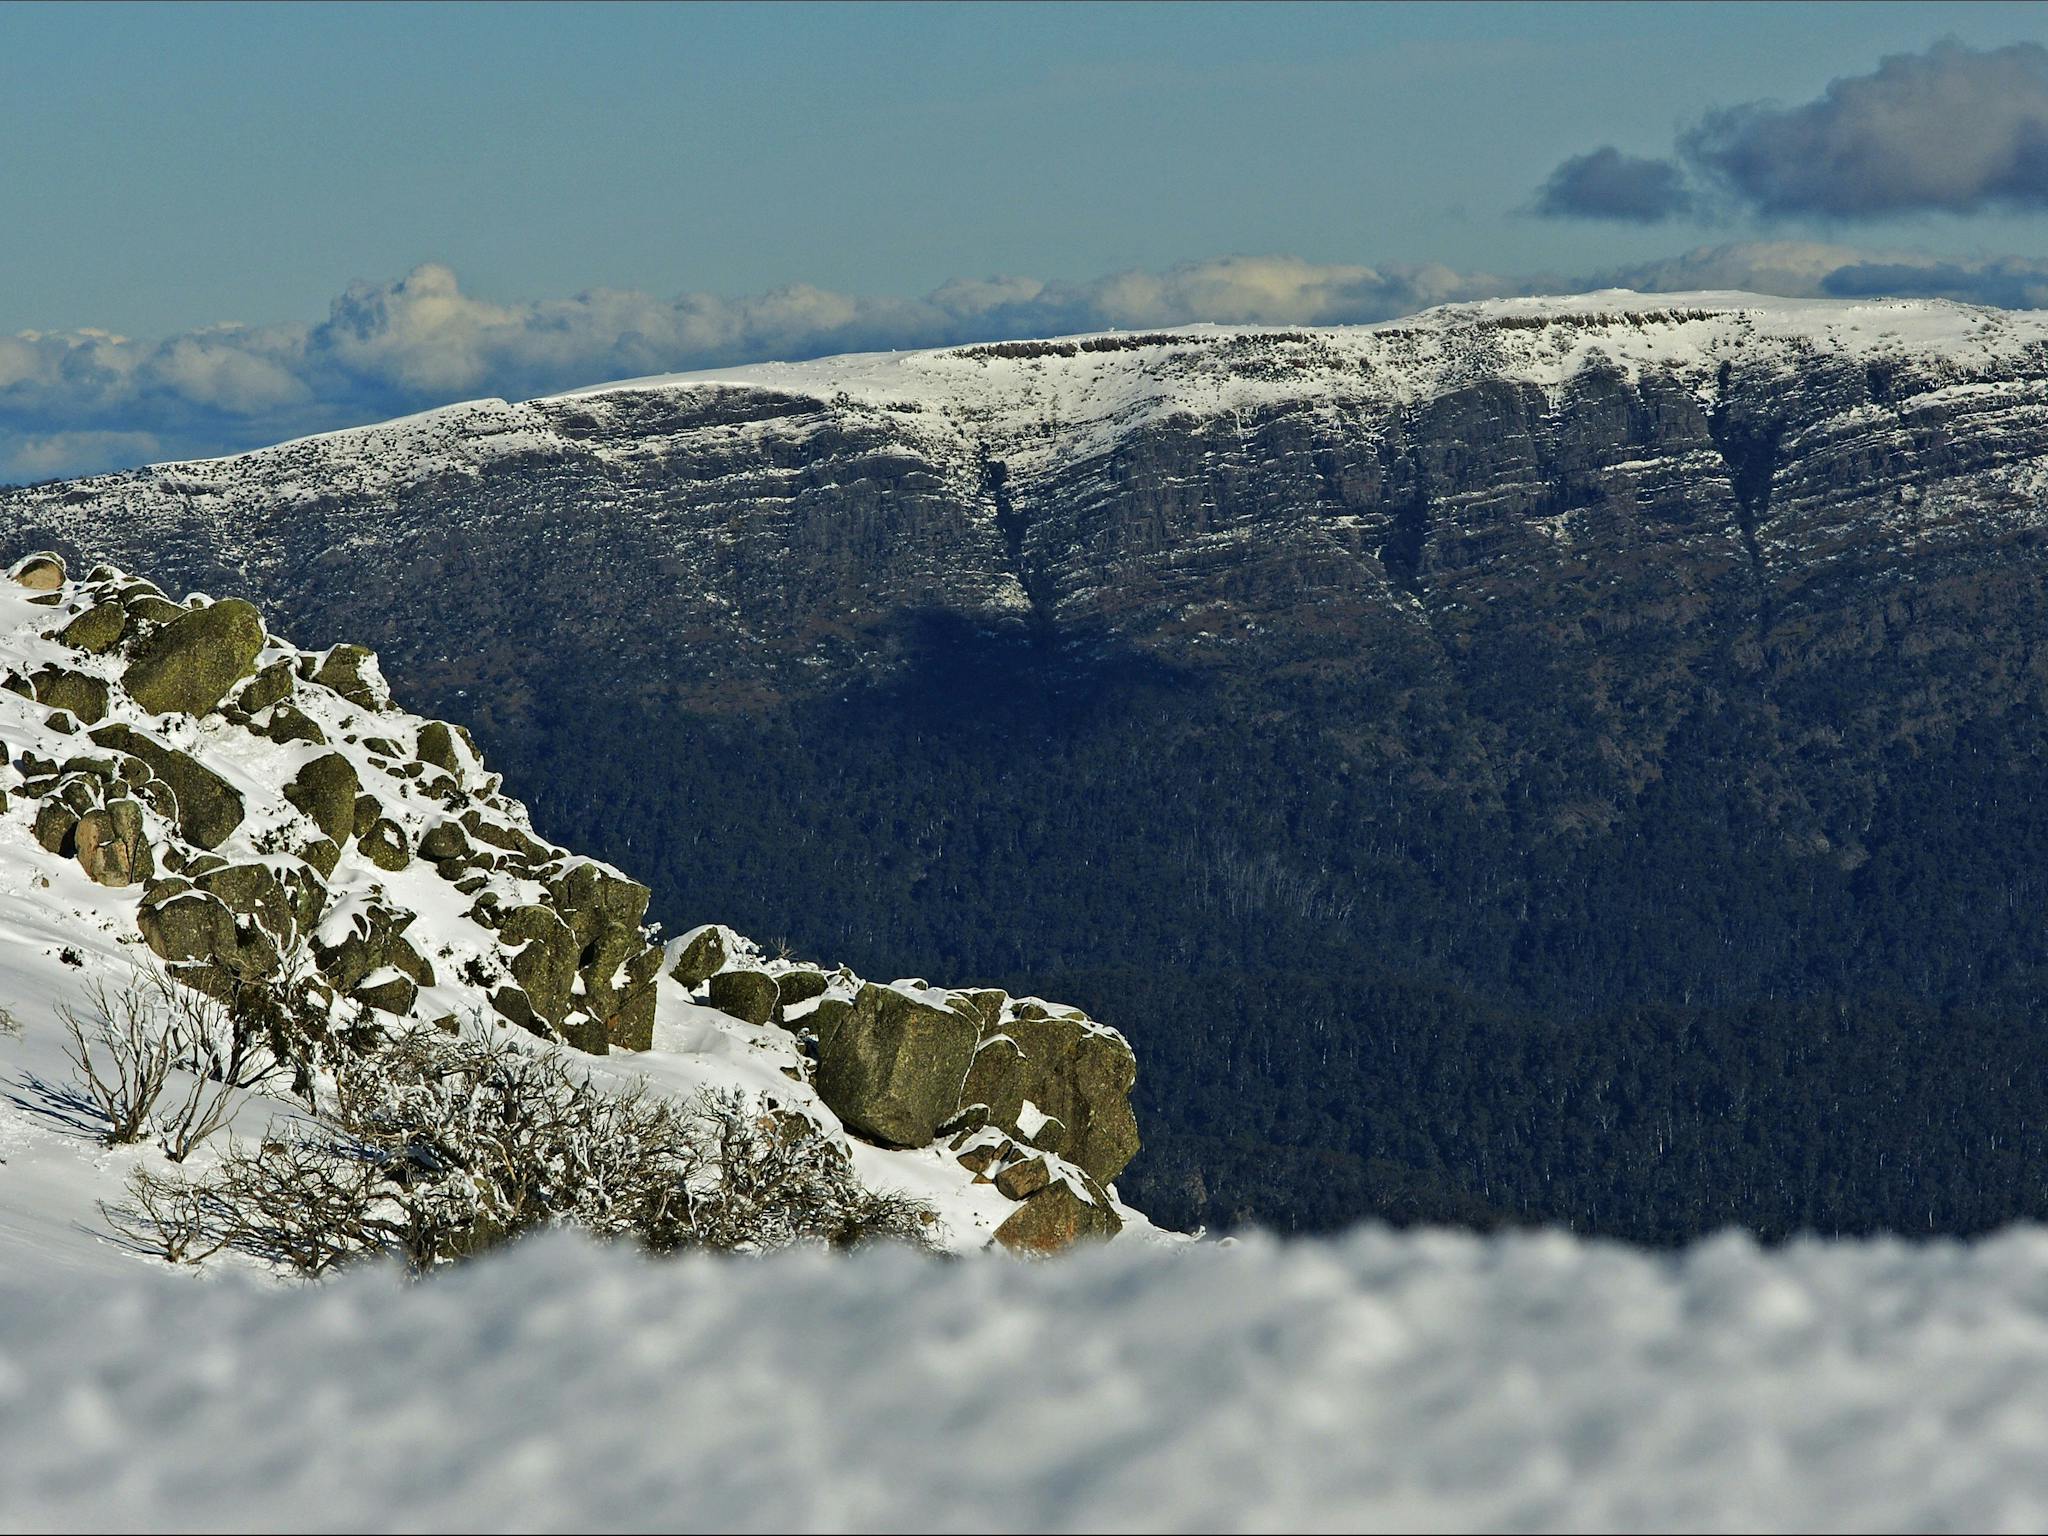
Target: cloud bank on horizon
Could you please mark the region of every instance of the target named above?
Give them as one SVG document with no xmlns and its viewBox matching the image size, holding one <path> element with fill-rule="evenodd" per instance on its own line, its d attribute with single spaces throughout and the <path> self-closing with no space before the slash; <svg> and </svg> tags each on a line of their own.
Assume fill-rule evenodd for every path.
<svg viewBox="0 0 2048 1536">
<path fill-rule="evenodd" d="M 1638 158 L 1607 145 L 1564 161 L 1538 191 L 1534 211 L 1544 216 L 1654 223 L 1690 212 L 1708 198 L 1763 219 L 1810 217 L 1849 221 L 1917 214 L 2048 210 L 2048 49 L 2026 42 L 1984 51 L 1944 40 L 1919 54 L 1888 55 L 1871 74 L 1835 79 L 1816 100 L 1790 107 L 1756 102 L 1710 112 L 1678 136 L 1675 158 Z"/>
<path fill-rule="evenodd" d="M 214 326 L 151 342 L 90 330 L 0 335 L 0 481 L 28 482 L 233 451 L 479 396 L 521 398 L 613 379 L 752 361 L 1200 322 L 1327 325 L 1392 320 L 1442 302 L 1621 286 L 1650 291 L 1741 289 L 1791 296 L 1927 295 L 2009 307 L 2048 306 L 2048 259 L 1954 259 L 1809 242 L 1777 241 L 1720 245 L 1586 276 L 1509 276 L 1430 265 L 1322 265 L 1287 256 L 1233 257 L 1071 283 L 1017 277 L 951 282 L 920 298 L 850 295 L 802 285 L 738 299 L 691 293 L 670 301 L 639 292 L 597 290 L 566 298 L 507 304 L 465 293 L 450 268 L 430 263 L 393 282 L 352 284 L 319 323 L 301 326 Z"/>
</svg>

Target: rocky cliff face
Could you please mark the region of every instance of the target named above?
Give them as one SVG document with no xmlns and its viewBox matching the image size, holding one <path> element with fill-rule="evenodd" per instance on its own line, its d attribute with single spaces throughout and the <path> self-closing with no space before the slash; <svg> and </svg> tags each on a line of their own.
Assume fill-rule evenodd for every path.
<svg viewBox="0 0 2048 1536">
<path fill-rule="evenodd" d="M 1940 895 L 1921 872 L 1925 837 L 1964 801 L 2024 808 L 2008 783 L 2042 716 L 2043 531 L 2048 525 L 2048 318 L 1914 302 L 1796 304 L 1737 295 L 1602 296 L 1462 305 L 1384 327 L 1290 332 L 1220 329 L 831 360 L 634 383 L 518 405 L 484 402 L 215 462 L 165 466 L 0 497 L 8 535 L 262 599 L 315 640 L 368 639 L 416 698 L 488 735 L 542 818 L 613 856 L 644 855 L 661 912 L 691 923 L 719 915 L 875 956 L 895 933 L 981 975 L 1277 966 L 1308 942 L 1481 996 L 1578 1013 L 1623 998 L 1699 1007 L 1864 987 L 1951 1004 L 2007 995 L 2039 970 L 2025 829 L 1958 857 L 1969 889 Z M 1142 1045 L 1201 1036 L 1179 1010 L 1131 1021 Z M 1924 935 L 1953 921 L 2007 955 L 1992 965 Z M 1210 1043 L 1306 1024 L 1240 1019 Z M 1193 1064 L 1167 1126 L 1209 1091 Z"/>
<path fill-rule="evenodd" d="M 622 386 L 518 406 L 489 401 L 238 457 L 46 487 L 0 500 L 10 534 L 157 569 L 171 582 L 252 593 L 321 638 L 360 635 L 436 702 L 487 689 L 510 696 L 471 708 L 520 719 L 536 681 L 573 673 L 589 691 L 702 710 L 758 710 L 871 684 L 910 664 L 935 617 L 1077 657 L 1141 657 L 1179 674 L 1339 678 L 1384 670 L 1389 653 L 1444 687 L 1483 695 L 1503 653 L 1536 663 L 1610 731 L 1624 781 L 1652 766 L 1670 711 L 1604 660 L 1656 650 L 1650 690 L 1668 699 L 1671 673 L 1696 674 L 1701 650 L 1734 651 L 1737 674 L 1809 670 L 1814 632 L 1881 614 L 1940 650 L 1958 573 L 2029 559 L 2040 520 L 2048 326 L 2033 318 L 1924 303 L 1799 305 L 1726 296 L 1595 297 L 1455 307 L 1391 327 L 1282 333 L 1217 330 L 829 361 Z M 1497 778 L 1510 747 L 1477 742 Z"/>
</svg>

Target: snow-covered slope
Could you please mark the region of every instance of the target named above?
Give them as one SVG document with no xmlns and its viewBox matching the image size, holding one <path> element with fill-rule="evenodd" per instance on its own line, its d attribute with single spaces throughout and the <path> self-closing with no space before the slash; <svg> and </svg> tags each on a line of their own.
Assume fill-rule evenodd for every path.
<svg viewBox="0 0 2048 1536">
<path fill-rule="evenodd" d="M 1609 290 L 1570 296 L 1512 298 L 1442 306 L 1406 319 L 1362 326 L 1284 328 L 1216 325 L 767 363 L 605 382 L 523 404 L 491 399 L 458 403 L 376 425 L 321 434 L 246 454 L 155 467 L 157 486 L 166 497 L 235 495 L 237 483 L 259 477 L 266 497 L 313 500 L 345 492 L 379 492 L 525 455 L 573 452 L 587 444 L 625 468 L 636 460 L 635 447 L 590 443 L 587 422 L 560 408 L 573 401 L 599 410 L 614 395 L 741 390 L 894 412 L 908 431 L 999 444 L 1016 471 L 1052 457 L 1089 457 L 1143 425 L 1176 416 L 1242 415 L 1309 398 L 1332 413 L 1412 405 L 1484 379 L 1558 389 L 1588 366 L 1679 375 L 1709 397 L 1722 364 L 1792 366 L 1823 354 L 1862 364 L 1909 360 L 1944 363 L 1962 383 L 2048 350 L 2048 311 L 2012 311 L 1917 299 L 1796 300 L 1736 292 L 1643 293 Z M 95 487 L 127 478 L 111 474 L 72 483 Z"/>
<path fill-rule="evenodd" d="M 1370 1231 L 1330 1244 L 1114 1248 L 1053 1265 L 923 1264 L 892 1255 L 659 1265 L 546 1239 L 410 1289 L 379 1273 L 296 1294 L 153 1275 L 75 1279 L 7 1266 L 0 1281 L 0 1529 L 996 1531 L 1820 1530 L 2029 1531 L 2048 1525 L 2048 1234 L 2022 1230 L 1972 1245 L 1818 1241 L 1765 1251 L 1731 1237 L 1670 1257 L 1547 1235 L 1498 1238 Z"/>
<path fill-rule="evenodd" d="M 1101 1146 L 1125 1133 L 1104 1119 L 1091 1142 L 1087 1106 L 1064 1102 L 1065 1126 L 1026 1099 L 1006 1104 L 991 1062 L 1018 1057 L 1017 1041 L 1080 1040 L 1091 1050 L 1129 1053 L 1115 1032 L 1041 1000 L 946 992 L 917 979 L 874 987 L 848 972 L 769 958 L 730 929 L 704 928 L 664 944 L 639 926 L 647 892 L 616 870 L 541 842 L 464 733 L 397 709 L 370 654 L 348 646 L 307 654 L 260 630 L 247 605 L 173 600 L 109 567 L 66 581 L 53 560 L 27 560 L 0 587 L 0 790 L 0 995 L 13 1025 L 0 1036 L 0 1261 L 108 1268 L 136 1262 L 101 1223 L 95 1203 L 118 1198 L 131 1167 L 161 1165 L 153 1147 L 104 1149 L 76 1088 L 58 1015 L 102 980 L 119 987 L 146 965 L 216 991 L 240 977 L 299 977 L 336 1035 L 437 1023 L 445 1030 L 511 1031 L 541 1050 L 591 1049 L 584 1064 L 600 1084 L 684 1097 L 704 1087 L 738 1091 L 826 1128 L 870 1187 L 903 1190 L 937 1209 L 948 1247 L 975 1249 L 1022 1208 L 991 1179 L 1004 1165 L 1037 1157 L 1083 1201 L 1113 1199 L 1060 1152 L 1107 1171 Z M 867 1019 L 941 1032 L 967 1068 L 993 1105 L 933 1142 L 928 1123 L 890 1146 L 848 1135 L 826 1098 L 893 1131 L 892 1105 L 832 1084 L 834 1023 Z M 214 640 L 170 641 L 217 618 L 250 626 L 225 699 L 171 704 Z M 242 1105 L 233 1130 L 250 1137 L 288 1106 L 257 1094 Z M 1117 1207 L 1127 1233 L 1151 1230 L 1138 1213 Z M 146 681 L 167 654 L 169 682 Z"/>
</svg>

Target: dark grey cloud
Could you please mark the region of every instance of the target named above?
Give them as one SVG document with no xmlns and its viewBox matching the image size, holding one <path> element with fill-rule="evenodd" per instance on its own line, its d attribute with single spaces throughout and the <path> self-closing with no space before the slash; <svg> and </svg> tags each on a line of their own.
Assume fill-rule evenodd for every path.
<svg viewBox="0 0 2048 1536">
<path fill-rule="evenodd" d="M 1691 209 L 1693 199 L 1680 166 L 1669 160 L 1630 156 L 1609 145 L 1566 160 L 1554 170 L 1536 196 L 1534 211 L 1543 217 L 1601 219 L 1654 224 Z"/>
<path fill-rule="evenodd" d="M 1817 215 L 1851 219 L 1934 211 L 1966 214 L 1990 208 L 2048 209 L 2048 49 L 2025 43 L 1981 52 L 1947 40 L 1918 55 L 1890 55 L 1872 74 L 1835 80 L 1818 100 L 1787 108 L 1758 103 L 1714 112 L 1682 137 L 1685 156 L 1746 207 L 1766 216 Z"/>
<path fill-rule="evenodd" d="M 1936 212 L 1964 215 L 1993 209 L 2048 211 L 2048 49 L 2027 42 L 1983 51 L 1945 40 L 1920 53 L 1887 56 L 1870 74 L 1837 79 L 1815 100 L 1791 107 L 1759 102 L 1713 111 L 1678 137 L 1677 160 L 1633 157 L 1607 146 L 1562 162 L 1538 192 L 1534 209 L 1543 216 L 1652 222 L 1716 207 L 1772 218 L 1805 216 L 1853 220 Z"/>
<path fill-rule="evenodd" d="M 2048 259 L 2007 257 L 1981 262 L 1942 261 L 1919 263 L 1880 260 L 1851 263 L 1827 274 L 1821 288 L 1826 295 L 1838 297 L 1895 296 L 1941 298 L 2002 308 L 2048 308 Z"/>
</svg>

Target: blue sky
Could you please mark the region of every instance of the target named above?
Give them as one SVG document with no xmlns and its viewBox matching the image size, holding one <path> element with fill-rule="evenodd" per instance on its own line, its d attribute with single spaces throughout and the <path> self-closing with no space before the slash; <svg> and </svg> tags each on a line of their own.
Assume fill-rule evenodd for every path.
<svg viewBox="0 0 2048 1536">
<path fill-rule="evenodd" d="M 1671 259 L 1706 246 L 1752 252 L 1691 269 L 1783 289 L 1935 255 L 1956 297 L 2031 296 L 2048 243 L 2048 189 L 2029 181 L 2040 69 L 2001 48 L 2048 43 L 2048 9 L 2029 6 L 492 6 L 8 6 L 0 7 L 0 210 L 0 480 L 229 447 L 466 395 L 557 388 L 629 368 L 1132 321 L 1369 319 L 1444 297 L 1616 278 L 1672 287 Z M 1842 142 L 1925 83 L 1945 78 L 1964 104 L 2014 96 L 2007 126 L 1958 122 L 1974 141 L 2009 131 L 2019 169 L 1925 170 L 1962 178 L 1954 197 L 1878 184 L 1847 209 L 1783 170 L 1812 151 L 1801 104 L 1823 104 Z M 1941 38 L 1962 50 L 1895 85 L 1873 75 L 1888 54 L 1924 59 Z M 1714 112 L 1762 100 L 1790 112 L 1705 130 Z M 1868 76 L 1878 101 L 1859 117 L 1827 93 Z"/>
</svg>

